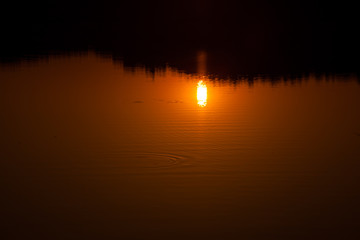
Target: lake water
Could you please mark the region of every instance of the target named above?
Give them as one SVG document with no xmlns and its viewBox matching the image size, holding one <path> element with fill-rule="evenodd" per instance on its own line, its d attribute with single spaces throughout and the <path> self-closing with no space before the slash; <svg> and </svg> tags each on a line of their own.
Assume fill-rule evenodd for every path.
<svg viewBox="0 0 360 240">
<path fill-rule="evenodd" d="M 189 74 L 170 67 L 149 71 L 144 67 L 126 67 L 123 63 L 91 53 L 80 55 L 56 55 L 40 60 L 0 65 L 0 160 L 1 213 L 3 233 L 7 239 L 25 239 L 31 236 L 40 239 L 311 239 L 349 239 L 357 234 L 360 226 L 360 85 L 357 75 L 306 74 L 293 77 L 245 76 L 238 80 L 222 79 L 206 75 L 205 54 L 198 54 L 198 74 Z"/>
</svg>

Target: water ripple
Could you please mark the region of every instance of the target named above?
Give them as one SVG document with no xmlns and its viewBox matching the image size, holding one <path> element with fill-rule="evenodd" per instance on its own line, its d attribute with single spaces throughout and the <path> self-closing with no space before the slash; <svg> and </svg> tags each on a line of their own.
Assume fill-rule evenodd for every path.
<svg viewBox="0 0 360 240">
<path fill-rule="evenodd" d="M 106 157 L 107 160 L 111 160 L 111 164 L 117 169 L 121 169 L 125 172 L 128 171 L 132 172 L 134 171 L 151 170 L 166 169 L 178 167 L 185 165 L 186 161 L 188 157 L 176 154 L 170 153 L 148 152 L 130 152 L 126 153 L 116 153 L 108 154 Z"/>
</svg>

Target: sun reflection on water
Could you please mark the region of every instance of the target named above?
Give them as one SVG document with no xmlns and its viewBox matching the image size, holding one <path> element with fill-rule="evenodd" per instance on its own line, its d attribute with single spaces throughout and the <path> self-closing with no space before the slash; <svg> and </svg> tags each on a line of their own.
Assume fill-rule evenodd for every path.
<svg viewBox="0 0 360 240">
<path fill-rule="evenodd" d="M 198 82 L 197 89 L 197 101 L 199 106 L 201 107 L 205 107 L 207 104 L 207 87 L 205 83 L 201 80 Z"/>
</svg>

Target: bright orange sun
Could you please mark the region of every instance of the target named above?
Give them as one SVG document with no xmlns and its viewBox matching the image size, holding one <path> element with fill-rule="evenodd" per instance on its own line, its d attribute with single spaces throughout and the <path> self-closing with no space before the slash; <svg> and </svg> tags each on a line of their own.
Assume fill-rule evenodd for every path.
<svg viewBox="0 0 360 240">
<path fill-rule="evenodd" d="M 201 80 L 198 82 L 197 89 L 197 101 L 199 106 L 201 107 L 205 107 L 207 104 L 207 87 L 205 83 Z"/>
</svg>

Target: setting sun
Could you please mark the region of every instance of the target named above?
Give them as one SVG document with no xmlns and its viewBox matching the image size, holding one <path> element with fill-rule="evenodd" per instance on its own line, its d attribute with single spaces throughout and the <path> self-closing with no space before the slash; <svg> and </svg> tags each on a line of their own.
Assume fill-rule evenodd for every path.
<svg viewBox="0 0 360 240">
<path fill-rule="evenodd" d="M 199 106 L 201 107 L 205 107 L 207 104 L 207 88 L 205 83 L 202 80 L 198 82 L 197 89 L 197 101 Z"/>
</svg>

